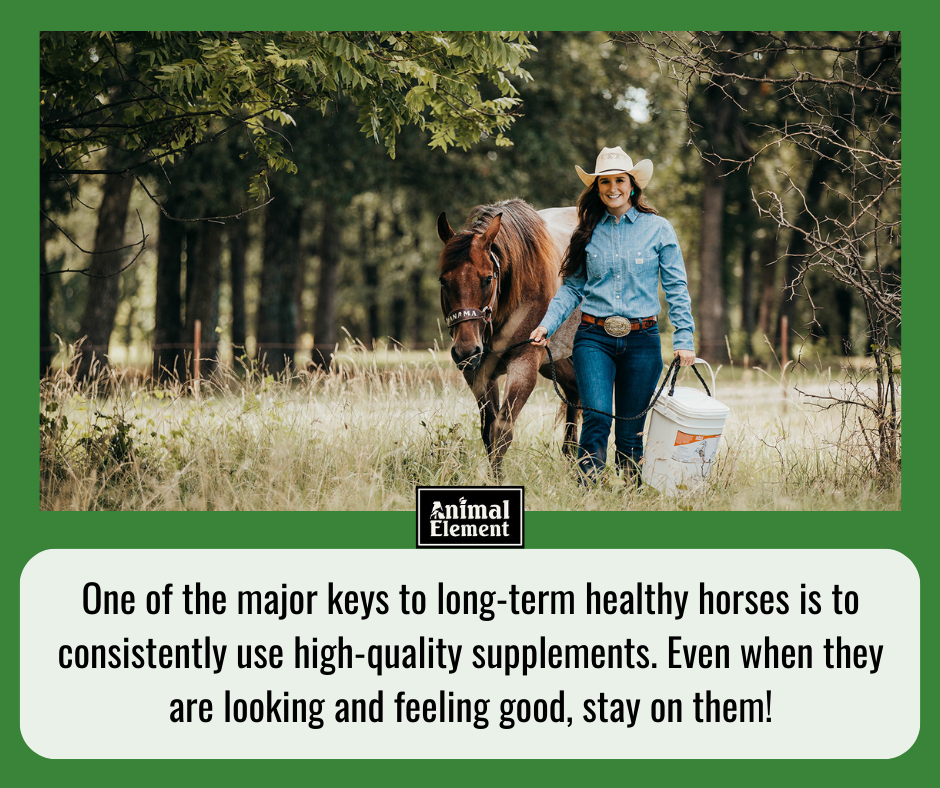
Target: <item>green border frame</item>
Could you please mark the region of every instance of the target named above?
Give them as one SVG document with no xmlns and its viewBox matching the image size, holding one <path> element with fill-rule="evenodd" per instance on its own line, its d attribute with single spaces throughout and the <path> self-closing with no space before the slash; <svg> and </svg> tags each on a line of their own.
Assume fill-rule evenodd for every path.
<svg viewBox="0 0 940 788">
<path fill-rule="evenodd" d="M 29 558 L 49 548 L 359 548 L 414 549 L 414 513 L 39 513 L 38 478 L 35 472 L 36 440 L 33 420 L 17 416 L 35 412 L 34 371 L 38 284 L 32 265 L 37 229 L 38 184 L 29 151 L 35 142 L 33 126 L 20 120 L 16 111 L 32 104 L 36 95 L 19 73 L 37 64 L 36 32 L 53 21 L 56 29 L 79 29 L 104 20 L 113 28 L 219 28 L 218 9 L 164 4 L 154 11 L 106 0 L 90 8 L 54 0 L 31 9 L 13 10 L 12 29 L 26 28 L 23 36 L 10 36 L 7 49 L 12 112 L 3 131 L 10 178 L 6 181 L 4 223 L 13 240 L 6 268 L 9 290 L 2 316 L 12 363 L 5 381 L 6 424 L 3 460 L 8 515 L 2 560 L 2 626 L 7 657 L 2 675 L 4 772 L 16 785 L 92 785 L 128 783 L 144 786 L 217 780 L 233 785 L 309 780 L 422 782 L 436 779 L 458 784 L 529 779 L 554 783 L 617 780 L 733 785 L 738 783 L 878 786 L 926 781 L 936 773 L 932 745 L 937 744 L 937 676 L 929 669 L 921 673 L 921 728 L 918 740 L 907 753 L 891 760 L 722 760 L 418 761 L 305 761 L 48 760 L 30 751 L 19 733 L 19 579 Z M 527 513 L 527 549 L 606 548 L 891 548 L 903 553 L 918 567 L 922 600 L 939 599 L 936 516 L 928 496 L 934 486 L 925 391 L 933 377 L 918 365 L 909 372 L 908 423 L 908 468 L 902 513 L 648 513 L 634 524 L 621 513 Z M 851 7 L 771 10 L 736 1 L 719 6 L 676 0 L 665 10 L 610 5 L 585 12 L 570 3 L 518 2 L 511 7 L 407 10 L 374 0 L 365 0 L 346 12 L 309 6 L 280 13 L 238 2 L 226 6 L 223 21 L 260 29 L 300 27 L 357 28 L 368 18 L 373 27 L 597 29 L 611 26 L 739 29 L 752 26 L 830 29 L 850 17 L 854 28 L 877 27 L 887 17 L 909 37 L 907 87 L 908 161 L 927 161 L 923 143 L 938 103 L 926 87 L 933 77 L 926 20 L 917 20 L 911 0 L 885 5 L 862 0 Z M 913 324 L 907 358 L 914 359 L 923 344 L 937 269 L 926 245 L 927 173 L 909 172 L 908 194 L 923 195 L 925 202 L 908 201 L 908 248 L 924 252 L 927 264 L 909 265 L 908 315 Z M 921 660 L 938 646 L 936 615 L 922 609 Z M 920 23 L 909 31 L 904 28 L 908 18 Z"/>
</svg>

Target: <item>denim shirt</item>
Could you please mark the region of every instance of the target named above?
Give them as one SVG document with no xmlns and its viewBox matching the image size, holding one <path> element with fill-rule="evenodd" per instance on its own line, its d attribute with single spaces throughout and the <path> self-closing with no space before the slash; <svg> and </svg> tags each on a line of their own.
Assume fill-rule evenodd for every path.
<svg viewBox="0 0 940 788">
<path fill-rule="evenodd" d="M 692 335 L 694 328 L 685 267 L 674 229 L 667 220 L 655 214 L 643 213 L 632 207 L 619 221 L 608 212 L 598 223 L 587 246 L 586 275 L 570 276 L 565 278 L 541 322 L 551 336 L 580 303 L 583 312 L 601 318 L 618 315 L 634 319 L 658 316 L 661 308 L 657 289 L 661 281 L 669 308 L 669 318 L 674 329 L 673 349 L 694 350 Z"/>
</svg>

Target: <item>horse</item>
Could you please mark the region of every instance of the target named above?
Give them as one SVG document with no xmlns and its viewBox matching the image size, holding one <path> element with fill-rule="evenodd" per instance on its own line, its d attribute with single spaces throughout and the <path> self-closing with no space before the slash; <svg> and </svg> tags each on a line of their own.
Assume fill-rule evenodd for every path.
<svg viewBox="0 0 940 788">
<path fill-rule="evenodd" d="M 453 340 L 451 355 L 477 400 L 481 418 L 481 437 L 496 480 L 500 480 L 502 460 L 513 439 L 513 426 L 533 390 L 539 373 L 550 378 L 551 370 L 545 349 L 531 344 L 522 344 L 540 321 L 560 284 L 560 261 L 577 222 L 576 208 L 554 208 L 538 212 L 520 198 L 475 207 L 469 215 L 463 231 L 454 232 L 442 211 L 438 219 L 438 235 L 445 245 L 439 260 L 440 301 L 446 324 Z M 581 317 L 577 309 L 550 339 L 558 384 L 573 405 L 566 406 L 563 452 L 571 456 L 576 445 L 578 391 L 570 355 L 574 334 Z M 499 377 L 508 376 L 500 405 Z"/>
</svg>

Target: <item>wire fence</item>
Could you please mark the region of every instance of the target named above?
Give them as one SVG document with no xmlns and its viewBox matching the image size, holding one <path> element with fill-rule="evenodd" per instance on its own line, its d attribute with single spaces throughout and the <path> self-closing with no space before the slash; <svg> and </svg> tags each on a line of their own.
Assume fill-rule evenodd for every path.
<svg viewBox="0 0 940 788">
<path fill-rule="evenodd" d="M 253 342 L 242 345 L 234 345 L 229 342 L 203 342 L 198 345 L 204 354 L 220 350 L 246 350 L 249 346 L 253 348 L 256 354 L 269 350 L 282 350 L 304 354 L 312 351 L 332 353 L 358 349 L 375 350 L 383 346 L 410 351 L 421 351 L 431 349 L 440 349 L 440 345 L 432 342 L 402 342 L 392 339 L 384 340 L 374 340 L 370 343 L 348 344 L 345 348 L 337 343 L 324 344 Z M 133 350 L 151 354 L 158 351 L 195 351 L 197 342 L 171 342 L 169 343 L 141 343 L 137 345 L 91 345 L 76 343 L 66 343 L 54 345 L 40 345 L 40 352 L 56 353 L 73 348 L 76 354 L 93 353 L 97 355 L 108 355 L 118 348 L 122 348 L 126 352 Z"/>
</svg>

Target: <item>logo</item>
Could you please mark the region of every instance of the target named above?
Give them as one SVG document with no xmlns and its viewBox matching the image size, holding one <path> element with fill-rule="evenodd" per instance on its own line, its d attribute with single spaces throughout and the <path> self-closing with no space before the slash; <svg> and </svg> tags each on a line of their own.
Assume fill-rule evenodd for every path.
<svg viewBox="0 0 940 788">
<path fill-rule="evenodd" d="M 524 548 L 524 487 L 416 487 L 417 547 L 504 547 Z"/>
</svg>

